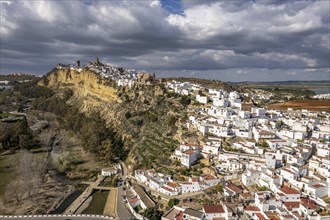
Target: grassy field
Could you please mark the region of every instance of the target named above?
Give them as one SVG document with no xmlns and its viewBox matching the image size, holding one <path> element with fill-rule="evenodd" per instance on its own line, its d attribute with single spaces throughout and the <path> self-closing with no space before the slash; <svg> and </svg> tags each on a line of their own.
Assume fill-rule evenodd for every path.
<svg viewBox="0 0 330 220">
<path fill-rule="evenodd" d="M 278 93 L 279 92 L 287 92 L 299 95 L 307 95 L 305 94 L 311 95 L 315 92 L 313 91 L 321 90 L 326 92 L 326 93 L 330 91 L 329 88 L 329 81 L 286 81 L 282 82 L 257 82 L 241 83 L 239 84 L 245 86 L 243 87 L 258 89 L 262 89 L 264 90 Z"/>
<path fill-rule="evenodd" d="M 107 198 L 109 192 L 107 191 L 105 191 L 101 192 L 99 191 L 92 194 L 92 200 L 88 207 L 83 211 L 83 214 L 101 214 L 102 216 L 104 208 Z"/>
<path fill-rule="evenodd" d="M 6 187 L 15 176 L 14 173 L 14 169 L 13 167 L 16 160 L 15 161 L 16 157 L 15 155 L 6 155 L 4 156 L 0 156 L 0 197 L 2 197 L 4 195 Z"/>
</svg>

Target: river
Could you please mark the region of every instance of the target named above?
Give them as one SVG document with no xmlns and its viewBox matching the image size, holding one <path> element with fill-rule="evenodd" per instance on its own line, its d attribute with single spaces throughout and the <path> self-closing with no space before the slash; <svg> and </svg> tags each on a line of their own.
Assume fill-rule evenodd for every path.
<svg viewBox="0 0 330 220">
<path fill-rule="evenodd" d="M 57 208 L 54 212 L 51 213 L 53 214 L 63 214 L 63 213 L 70 205 L 75 199 L 77 199 L 84 190 L 82 188 L 81 190 L 77 190 L 72 193 L 63 201 L 62 202 Z"/>
</svg>

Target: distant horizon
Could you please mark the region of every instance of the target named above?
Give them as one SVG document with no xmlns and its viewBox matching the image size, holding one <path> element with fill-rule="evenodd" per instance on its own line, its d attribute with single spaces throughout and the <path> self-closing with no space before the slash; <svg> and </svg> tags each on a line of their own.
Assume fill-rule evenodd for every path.
<svg viewBox="0 0 330 220">
<path fill-rule="evenodd" d="M 224 82 L 237 83 L 268 83 L 287 82 L 329 82 L 330 84 L 330 79 L 316 80 L 287 80 L 269 81 L 224 81 L 220 79 L 214 79 L 206 78 L 195 76 L 180 76 L 162 77 L 157 77 L 157 73 L 155 73 L 157 79 L 176 78 L 192 78 L 199 79 L 212 80 L 216 80 Z M 16 74 L 29 75 L 35 76 L 38 77 L 42 77 L 46 75 L 46 74 L 25 73 L 23 72 L 14 72 L 12 73 L 6 73 L 4 74 L 0 73 L 0 76 L 7 76 Z M 139 72 L 141 71 L 136 71 Z"/>
</svg>

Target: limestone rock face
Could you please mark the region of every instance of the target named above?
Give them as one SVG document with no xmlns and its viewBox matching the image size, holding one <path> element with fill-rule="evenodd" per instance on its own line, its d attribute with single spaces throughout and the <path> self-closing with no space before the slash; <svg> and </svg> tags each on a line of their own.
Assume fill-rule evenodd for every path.
<svg viewBox="0 0 330 220">
<path fill-rule="evenodd" d="M 39 85 L 48 87 L 54 90 L 66 89 L 70 89 L 78 96 L 83 97 L 94 96 L 103 101 L 110 102 L 120 102 L 116 93 L 117 91 L 116 89 L 108 85 L 107 82 L 95 73 L 89 70 L 83 70 L 82 72 L 78 72 L 74 70 L 66 69 L 61 69 L 55 71 L 47 76 L 46 79 L 39 82 Z"/>
<path fill-rule="evenodd" d="M 154 91 L 155 96 L 160 96 L 164 95 L 164 91 L 160 86 L 156 86 L 155 89 L 155 93 Z"/>
</svg>

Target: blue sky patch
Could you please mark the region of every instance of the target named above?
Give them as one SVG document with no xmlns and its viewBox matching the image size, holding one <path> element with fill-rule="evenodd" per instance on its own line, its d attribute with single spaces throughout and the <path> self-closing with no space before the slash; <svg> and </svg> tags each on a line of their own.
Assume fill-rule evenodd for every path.
<svg viewBox="0 0 330 220">
<path fill-rule="evenodd" d="M 181 0 L 161 0 L 162 7 L 168 11 L 169 13 L 174 14 L 178 14 L 183 15 L 184 13 L 182 2 Z"/>
</svg>

